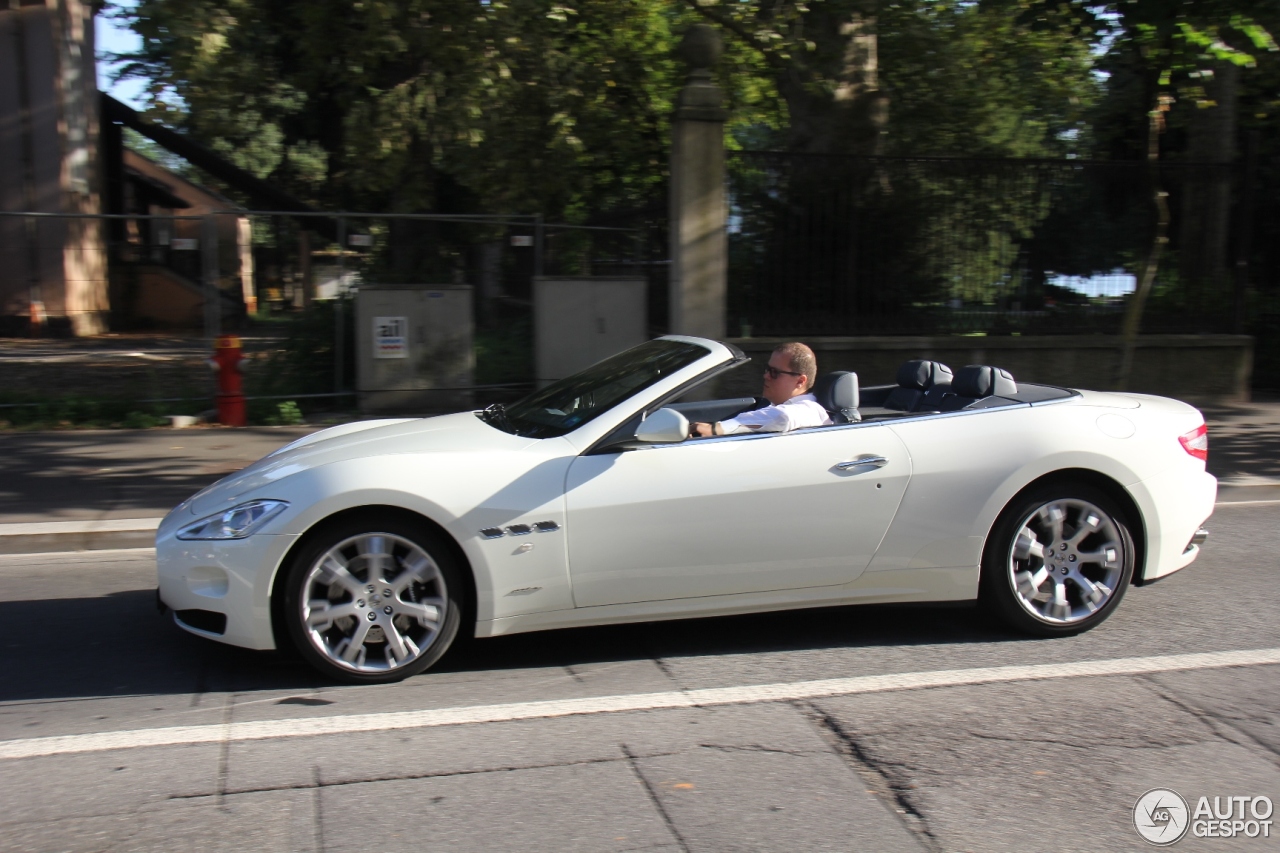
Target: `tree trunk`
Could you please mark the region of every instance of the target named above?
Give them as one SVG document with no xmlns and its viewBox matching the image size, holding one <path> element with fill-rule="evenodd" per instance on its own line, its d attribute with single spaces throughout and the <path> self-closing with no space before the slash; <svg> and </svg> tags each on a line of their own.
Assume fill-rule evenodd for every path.
<svg viewBox="0 0 1280 853">
<path fill-rule="evenodd" d="M 1114 390 L 1122 391 L 1128 388 L 1145 302 L 1152 288 L 1168 238 L 1169 213 L 1168 194 L 1163 187 L 1159 170 L 1159 137 L 1163 127 L 1163 114 L 1172 100 L 1161 94 L 1157 99 L 1157 106 L 1149 113 L 1148 150 L 1149 178 L 1153 192 L 1153 201 L 1157 215 L 1156 230 L 1151 249 L 1135 289 L 1128 302 L 1123 323 L 1121 351 L 1114 384 Z"/>
<path fill-rule="evenodd" d="M 777 87 L 787 103 L 790 116 L 789 149 L 793 151 L 873 155 L 883 153 L 883 137 L 887 126 L 888 98 L 879 86 L 877 20 L 874 14 L 874 3 L 858 2 L 854 9 L 832 12 L 821 6 L 805 16 L 804 29 L 815 41 L 815 49 L 778 75 Z"/>
<path fill-rule="evenodd" d="M 1214 309 L 1228 304 L 1225 295 L 1230 284 L 1228 262 L 1231 191 L 1230 174 L 1224 169 L 1219 171 L 1187 173 L 1182 192 L 1179 261 L 1182 280 L 1187 291 L 1187 308 L 1207 323 Z M 1214 78 L 1205 86 L 1209 105 L 1194 107 L 1189 127 L 1188 159 L 1198 163 L 1229 164 L 1235 159 L 1237 114 L 1238 69 L 1233 63 L 1219 63 L 1214 70 Z"/>
</svg>

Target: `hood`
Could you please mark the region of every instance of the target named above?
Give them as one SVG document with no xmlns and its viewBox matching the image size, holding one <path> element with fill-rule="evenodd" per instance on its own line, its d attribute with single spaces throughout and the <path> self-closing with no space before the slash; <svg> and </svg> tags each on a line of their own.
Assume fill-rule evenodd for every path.
<svg viewBox="0 0 1280 853">
<path fill-rule="evenodd" d="M 225 508 L 236 498 L 257 491 L 261 497 L 272 497 L 264 492 L 270 484 L 305 470 L 354 458 L 406 454 L 511 451 L 527 446 L 537 440 L 508 434 L 484 423 L 472 411 L 442 416 L 409 420 L 377 420 L 341 425 L 309 435 L 277 450 L 244 469 L 209 486 L 184 503 L 193 516 L 204 517 Z"/>
</svg>

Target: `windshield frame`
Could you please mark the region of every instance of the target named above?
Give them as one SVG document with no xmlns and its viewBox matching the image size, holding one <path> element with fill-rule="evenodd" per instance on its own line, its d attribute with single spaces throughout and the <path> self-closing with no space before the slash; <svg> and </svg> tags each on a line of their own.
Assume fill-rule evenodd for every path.
<svg viewBox="0 0 1280 853">
<path fill-rule="evenodd" d="M 607 433 L 616 427 L 616 418 L 605 417 L 610 413 L 620 411 L 632 413 L 643 398 L 663 394 L 673 382 L 683 384 L 732 357 L 732 349 L 713 340 L 684 336 L 666 336 L 650 340 L 610 357 L 533 392 L 499 413 L 476 413 L 485 423 L 508 434 L 537 439 L 564 437 L 589 427 L 587 431 Z M 593 402 L 599 393 L 605 396 L 599 403 Z"/>
</svg>

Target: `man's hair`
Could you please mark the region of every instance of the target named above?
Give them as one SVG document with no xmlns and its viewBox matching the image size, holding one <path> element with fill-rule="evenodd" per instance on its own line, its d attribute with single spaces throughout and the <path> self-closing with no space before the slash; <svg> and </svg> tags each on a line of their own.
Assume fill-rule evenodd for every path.
<svg viewBox="0 0 1280 853">
<path fill-rule="evenodd" d="M 773 352 L 786 355 L 789 360 L 790 368 L 792 372 L 803 374 L 806 378 L 806 390 L 811 389 L 815 383 L 817 370 L 815 353 L 806 345 L 798 342 L 789 342 L 777 346 Z"/>
</svg>

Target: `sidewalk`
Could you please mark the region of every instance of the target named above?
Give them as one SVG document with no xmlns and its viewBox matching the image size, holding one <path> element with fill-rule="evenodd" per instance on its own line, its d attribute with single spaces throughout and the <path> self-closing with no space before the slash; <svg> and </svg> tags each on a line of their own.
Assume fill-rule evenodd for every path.
<svg viewBox="0 0 1280 853">
<path fill-rule="evenodd" d="M 285 427 L 159 429 L 0 433 L 0 554 L 151 546 L 158 522 L 172 507 L 207 485 L 246 466 L 279 447 L 322 427 L 308 425 Z"/>
<path fill-rule="evenodd" d="M 1222 503 L 1252 500 L 1280 500 L 1280 397 L 1267 396 L 1250 403 L 1201 406 L 1208 425 L 1210 442 L 1208 471 L 1219 478 L 1218 502 Z"/>
<path fill-rule="evenodd" d="M 322 427 L 305 425 L 289 427 L 220 428 L 0 433 L 0 554 L 150 546 L 159 521 L 171 508 L 203 487 L 255 461 L 280 446 Z M 1280 500 L 1280 399 L 1254 403 L 1204 407 L 1210 434 L 1209 470 L 1219 478 L 1219 501 Z"/>
</svg>

